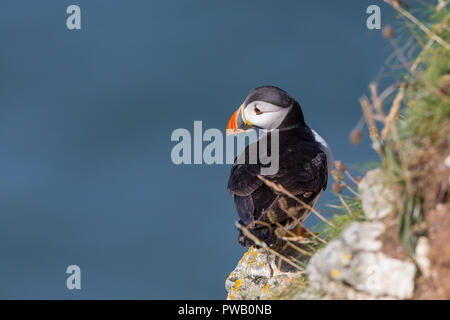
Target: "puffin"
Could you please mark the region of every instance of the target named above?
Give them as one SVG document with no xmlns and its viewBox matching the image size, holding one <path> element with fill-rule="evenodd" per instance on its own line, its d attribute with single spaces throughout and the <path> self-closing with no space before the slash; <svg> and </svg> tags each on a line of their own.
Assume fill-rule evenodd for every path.
<svg viewBox="0 0 450 320">
<path fill-rule="evenodd" d="M 304 230 L 298 226 L 308 215 L 319 197 L 326 188 L 328 177 L 333 161 L 333 155 L 326 141 L 315 131 L 306 124 L 301 106 L 294 98 L 285 91 L 275 86 L 261 86 L 252 90 L 238 109 L 234 112 L 227 125 L 227 135 L 236 134 L 250 130 L 259 129 L 260 135 L 257 141 L 247 146 L 235 159 L 230 172 L 227 188 L 234 199 L 234 203 L 239 219 L 238 223 L 258 239 L 260 244 L 264 243 L 270 247 L 274 246 L 279 239 L 275 231 L 279 225 L 294 230 L 299 236 Z M 256 161 L 250 161 L 249 153 L 260 148 L 267 148 L 266 152 L 270 153 L 271 139 L 275 138 L 274 130 L 278 130 L 278 169 L 276 173 L 261 176 L 261 169 L 268 165 L 260 160 L 259 152 Z M 238 243 L 247 248 L 253 246 L 259 249 L 260 245 L 245 235 L 239 227 Z M 275 189 L 266 181 L 280 185 L 292 195 L 307 204 L 306 207 L 298 201 Z M 243 156 L 246 161 L 237 161 Z"/>
</svg>

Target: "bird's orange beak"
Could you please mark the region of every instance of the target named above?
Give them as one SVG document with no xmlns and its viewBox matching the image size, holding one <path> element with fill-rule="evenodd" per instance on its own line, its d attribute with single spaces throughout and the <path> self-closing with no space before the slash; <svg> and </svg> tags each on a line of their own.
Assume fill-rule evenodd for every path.
<svg viewBox="0 0 450 320">
<path fill-rule="evenodd" d="M 227 126 L 226 130 L 226 134 L 228 135 L 232 134 L 237 133 L 238 129 L 238 119 L 240 111 L 240 108 L 238 108 L 233 114 L 230 119 Z"/>
<path fill-rule="evenodd" d="M 245 120 L 242 114 L 244 106 L 245 105 L 242 105 L 234 112 L 229 121 L 226 129 L 226 133 L 227 135 L 240 133 L 243 132 L 248 131 L 253 128 L 253 126 L 249 121 Z"/>
</svg>

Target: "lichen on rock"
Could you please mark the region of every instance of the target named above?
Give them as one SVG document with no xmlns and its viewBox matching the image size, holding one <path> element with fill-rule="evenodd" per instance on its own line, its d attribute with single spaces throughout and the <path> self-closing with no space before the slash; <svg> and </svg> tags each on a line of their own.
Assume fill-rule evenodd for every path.
<svg viewBox="0 0 450 320">
<path fill-rule="evenodd" d="M 348 298 L 374 299 L 378 297 L 393 299 L 403 299 L 412 297 L 414 286 L 414 278 L 416 269 L 413 263 L 399 260 L 388 257 L 379 251 L 381 244 L 377 238 L 384 230 L 383 224 L 378 222 L 353 222 L 342 234 L 339 238 L 331 242 L 322 250 L 311 258 L 307 270 L 311 288 L 320 289 L 326 292 L 327 298 L 350 299 Z"/>
<path fill-rule="evenodd" d="M 276 256 L 264 249 L 257 249 L 252 246 L 239 261 L 235 269 L 231 272 L 226 281 L 225 286 L 228 292 L 227 300 L 255 300 L 264 299 L 271 295 L 272 289 L 280 287 L 285 280 L 296 275 L 296 272 L 284 272 L 279 269 Z"/>
<path fill-rule="evenodd" d="M 299 287 L 290 294 L 289 299 L 404 299 L 411 298 L 413 294 L 416 268 L 412 262 L 391 258 L 381 252 L 381 242 L 379 238 L 385 228 L 383 222 L 352 222 L 342 233 L 338 238 L 332 241 L 324 248 L 311 257 L 305 271 L 310 285 L 306 288 Z M 304 273 L 299 271 L 281 271 L 276 256 L 265 249 L 256 249 L 251 247 L 244 255 L 226 281 L 227 299 L 244 299 L 248 300 L 261 299 L 269 299 L 283 297 L 280 293 L 289 290 L 296 281 L 304 277 Z"/>
</svg>

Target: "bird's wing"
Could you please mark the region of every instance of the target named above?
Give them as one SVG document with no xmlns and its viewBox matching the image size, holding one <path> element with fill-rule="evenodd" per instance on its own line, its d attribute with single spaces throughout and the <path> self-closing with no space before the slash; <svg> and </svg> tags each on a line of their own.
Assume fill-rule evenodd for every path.
<svg viewBox="0 0 450 320">
<path fill-rule="evenodd" d="M 261 166 L 260 164 L 239 164 L 235 163 L 232 167 L 227 187 L 232 195 L 245 196 L 249 196 L 257 189 L 265 183 L 261 180 L 256 176 L 260 174 Z"/>
<path fill-rule="evenodd" d="M 276 174 L 264 176 L 267 180 L 280 184 L 292 193 L 296 194 L 301 191 L 306 192 L 318 192 L 326 187 L 328 172 L 326 155 L 315 142 L 303 142 L 288 147 L 284 150 L 280 150 L 279 170 Z M 262 164 L 239 164 L 235 163 L 232 167 L 228 183 L 228 188 L 233 195 L 246 196 L 251 194 L 260 187 L 263 183 L 258 177 L 261 173 Z"/>
<path fill-rule="evenodd" d="M 267 208 L 269 203 L 275 195 L 268 187 L 264 185 L 264 182 L 257 177 L 261 170 L 261 165 L 259 162 L 255 164 L 245 163 L 237 163 L 236 158 L 230 174 L 227 187 L 229 190 L 231 195 L 233 195 L 236 209 L 241 220 L 246 224 L 253 222 L 258 217 L 255 217 L 255 211 L 261 211 L 260 207 Z M 246 159 L 249 159 L 249 146 L 244 151 L 246 155 Z"/>
<path fill-rule="evenodd" d="M 291 193 L 295 195 L 307 192 L 319 193 L 321 191 L 326 189 L 328 173 L 327 163 L 327 159 L 326 155 L 315 142 L 303 142 L 298 144 L 288 147 L 280 153 L 280 158 L 279 169 L 277 173 L 273 175 L 266 176 L 267 180 L 280 184 Z"/>
<path fill-rule="evenodd" d="M 328 172 L 326 155 L 321 150 L 317 143 L 311 142 L 303 142 L 288 147 L 284 150 L 280 150 L 279 170 L 276 174 L 264 176 L 268 180 L 280 184 L 290 192 L 295 195 L 302 194 L 306 192 L 312 192 L 311 198 L 315 198 L 320 192 L 326 188 Z M 261 173 L 262 164 L 239 164 L 235 163 L 232 168 L 228 184 L 228 188 L 231 194 L 235 196 L 235 204 L 241 219 L 247 222 L 252 221 L 255 207 L 266 208 L 274 201 L 275 195 L 271 189 L 263 186 L 264 182 L 258 177 Z M 263 205 L 254 202 L 265 202 Z"/>
</svg>

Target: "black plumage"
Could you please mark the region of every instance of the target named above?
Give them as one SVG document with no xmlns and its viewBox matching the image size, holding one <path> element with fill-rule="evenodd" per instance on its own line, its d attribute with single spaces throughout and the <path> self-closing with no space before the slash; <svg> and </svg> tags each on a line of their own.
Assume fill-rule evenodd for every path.
<svg viewBox="0 0 450 320">
<path fill-rule="evenodd" d="M 317 141 L 313 131 L 305 124 L 300 106 L 296 101 L 280 89 L 273 87 L 259 87 L 264 89 L 258 92 L 258 88 L 251 92 L 244 103 L 248 104 L 252 101 L 266 101 L 282 107 L 292 107 L 279 127 L 279 169 L 276 174 L 264 176 L 270 181 L 280 184 L 290 192 L 309 205 L 313 206 L 317 198 L 326 187 L 328 174 L 327 157 L 323 149 L 323 145 Z M 298 218 L 303 218 L 308 214 L 309 210 L 303 207 L 295 200 L 283 194 L 278 193 L 268 186 L 257 176 L 261 174 L 262 165 L 258 158 L 257 162 L 253 164 L 247 162 L 239 164 L 235 161 L 231 171 L 228 183 L 228 189 L 233 196 L 235 205 L 241 224 L 248 227 L 249 231 L 262 241 L 269 245 L 273 245 L 277 240 L 275 233 L 274 216 L 279 223 L 290 226 L 295 221 L 286 214 L 285 207 L 302 207 L 298 212 Z M 249 149 L 269 146 L 267 152 L 270 152 L 270 141 L 272 134 L 268 130 L 267 135 L 267 144 L 262 144 L 260 140 L 249 146 L 243 151 L 246 155 L 245 159 L 249 159 Z M 238 240 L 241 245 L 248 247 L 256 244 L 240 231 Z"/>
</svg>

